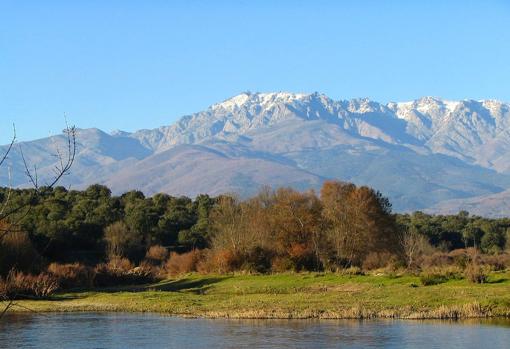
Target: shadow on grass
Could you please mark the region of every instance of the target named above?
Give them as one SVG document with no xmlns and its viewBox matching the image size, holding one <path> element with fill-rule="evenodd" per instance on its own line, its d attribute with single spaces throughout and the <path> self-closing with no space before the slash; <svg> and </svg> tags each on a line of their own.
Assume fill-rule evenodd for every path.
<svg viewBox="0 0 510 349">
<path fill-rule="evenodd" d="M 175 280 L 170 280 L 154 285 L 147 286 L 145 290 L 153 290 L 175 292 L 193 292 L 198 294 L 202 293 L 208 289 L 214 284 L 226 279 L 225 277 L 221 278 L 215 277 L 207 277 L 209 278 L 194 279 L 186 278 Z"/>
<path fill-rule="evenodd" d="M 60 294 L 54 294 L 56 295 L 49 296 L 45 298 L 39 298 L 40 300 L 51 301 L 66 301 L 71 300 L 82 299 L 86 298 L 86 295 L 82 294 L 71 294 L 73 295 L 67 294 L 64 295 Z"/>
<path fill-rule="evenodd" d="M 70 300 L 81 299 L 86 298 L 87 295 L 79 293 L 73 294 L 69 294 L 55 293 L 55 294 L 47 296 L 43 296 L 37 297 L 39 296 L 24 295 L 20 295 L 13 299 L 14 300 L 42 301 L 47 301 L 51 302 L 55 301 L 58 302 Z"/>
<path fill-rule="evenodd" d="M 190 278 L 185 278 L 173 280 L 165 280 L 158 283 L 154 283 L 141 285 L 124 285 L 120 286 L 96 288 L 80 291 L 84 292 L 117 293 L 118 292 L 135 292 L 154 291 L 177 292 L 190 292 L 198 294 L 202 294 L 214 284 L 226 279 L 230 277 L 207 277 L 198 279 Z M 68 295 L 60 295 L 59 298 L 67 296 Z"/>
</svg>

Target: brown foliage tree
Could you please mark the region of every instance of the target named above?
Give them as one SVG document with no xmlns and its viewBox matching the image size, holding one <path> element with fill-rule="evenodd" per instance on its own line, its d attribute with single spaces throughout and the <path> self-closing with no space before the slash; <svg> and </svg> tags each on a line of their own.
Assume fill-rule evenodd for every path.
<svg viewBox="0 0 510 349">
<path fill-rule="evenodd" d="M 340 264 L 355 265 L 361 265 L 368 252 L 388 252 L 397 253 L 399 249 L 396 224 L 394 218 L 391 214 L 391 206 L 388 200 L 379 193 L 365 186 L 357 187 L 353 184 L 336 181 L 326 181 L 321 190 L 321 198 L 324 208 L 322 212 L 325 220 L 327 236 L 334 251 L 336 262 Z"/>
<path fill-rule="evenodd" d="M 277 255 L 283 256 L 287 255 L 293 260 L 297 269 L 318 267 L 318 263 L 320 259 L 320 249 L 322 220 L 321 214 L 322 208 L 322 204 L 313 191 L 310 191 L 302 193 L 289 188 L 280 188 L 274 194 L 274 203 L 270 207 L 267 217 L 274 241 L 274 248 Z"/>
</svg>

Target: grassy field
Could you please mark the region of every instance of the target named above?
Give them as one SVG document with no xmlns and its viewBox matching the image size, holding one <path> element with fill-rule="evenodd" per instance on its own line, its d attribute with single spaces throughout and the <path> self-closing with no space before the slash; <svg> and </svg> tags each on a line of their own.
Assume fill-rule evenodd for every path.
<svg viewBox="0 0 510 349">
<path fill-rule="evenodd" d="M 181 316 L 247 318 L 367 318 L 384 317 L 407 318 L 466 318 L 471 317 L 510 316 L 510 272 L 493 273 L 486 284 L 472 284 L 465 280 L 452 280 L 438 285 L 422 286 L 418 277 L 410 276 L 391 277 L 387 276 L 356 276 L 314 273 L 263 275 L 189 275 L 149 285 L 80 291 L 58 294 L 48 300 L 19 301 L 15 311 L 23 311 L 23 306 L 37 311 L 107 311 L 158 312 Z"/>
</svg>

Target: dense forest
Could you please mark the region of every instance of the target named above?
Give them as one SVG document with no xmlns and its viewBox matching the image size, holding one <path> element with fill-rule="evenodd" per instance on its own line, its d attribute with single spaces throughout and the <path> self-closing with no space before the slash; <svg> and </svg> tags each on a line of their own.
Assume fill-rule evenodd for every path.
<svg viewBox="0 0 510 349">
<path fill-rule="evenodd" d="M 495 265 L 507 265 L 510 219 L 491 219 L 469 215 L 466 211 L 452 216 L 430 215 L 420 212 L 409 214 L 392 214 L 390 201 L 371 188 L 335 181 L 325 182 L 319 194 L 312 191 L 300 192 L 289 188 L 263 189 L 254 197 L 242 200 L 234 196 L 213 197 L 200 195 L 193 199 L 160 194 L 148 197 L 137 190 L 114 197 L 106 186 L 94 185 L 82 191 L 68 190 L 62 187 L 31 189 L 0 189 L 0 202 L 6 202 L 6 207 L 29 207 L 9 216 L 8 220 L 0 223 L 9 234 L 4 234 L 0 243 L 0 277 L 7 278 L 14 273 L 27 275 L 51 272 L 81 273 L 92 268 L 98 285 L 101 273 L 150 269 L 144 276 L 194 271 L 209 272 L 274 272 L 312 270 L 319 271 L 327 270 L 336 271 L 351 268 L 366 270 L 380 268 L 419 270 L 439 264 L 465 263 L 483 258 Z"/>
</svg>

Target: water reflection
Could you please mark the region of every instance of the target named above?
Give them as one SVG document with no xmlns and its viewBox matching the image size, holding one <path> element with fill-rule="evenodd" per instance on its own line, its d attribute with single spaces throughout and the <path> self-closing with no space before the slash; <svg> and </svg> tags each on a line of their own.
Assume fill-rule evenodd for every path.
<svg viewBox="0 0 510 349">
<path fill-rule="evenodd" d="M 0 348 L 199 348 L 372 348 L 480 348 L 490 344 L 490 349 L 507 348 L 510 341 L 510 320 L 501 319 L 489 320 L 445 321 L 428 321 L 377 320 L 371 321 L 347 320 L 229 320 L 185 319 L 153 314 L 99 313 L 61 313 L 57 314 L 8 314 L 0 323 Z"/>
</svg>

